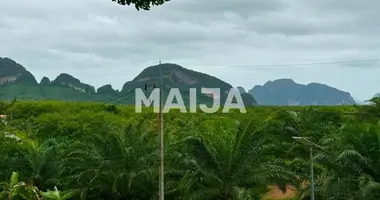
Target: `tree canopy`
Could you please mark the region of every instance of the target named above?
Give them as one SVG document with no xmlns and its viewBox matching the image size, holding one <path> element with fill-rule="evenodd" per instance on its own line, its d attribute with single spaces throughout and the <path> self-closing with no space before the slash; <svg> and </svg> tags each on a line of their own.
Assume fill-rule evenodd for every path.
<svg viewBox="0 0 380 200">
<path fill-rule="evenodd" d="M 127 5 L 127 6 L 134 5 L 137 10 L 143 9 L 144 10 L 151 10 L 149 9 L 153 6 L 158 6 L 163 4 L 166 2 L 171 1 L 169 0 L 112 0 L 112 1 L 124 6 Z"/>
<path fill-rule="evenodd" d="M 165 114 L 165 198 L 176 200 L 280 200 L 270 194 L 274 187 L 277 194 L 281 191 L 293 191 L 293 197 L 285 200 L 310 200 L 310 161 L 308 148 L 302 144 L 295 141 L 292 136 L 306 137 L 323 148 L 313 150 L 314 159 L 315 197 L 319 200 L 377 200 L 380 196 L 380 131 L 379 102 L 371 100 L 372 104 L 358 107 L 339 106 L 317 107 L 249 107 L 245 115 L 237 112 L 208 114 L 202 113 L 183 114 L 174 110 Z M 108 200 L 141 199 L 154 200 L 158 199 L 159 141 L 159 120 L 151 108 L 144 108 L 142 113 L 135 113 L 133 107 L 109 105 L 101 103 L 37 102 L 1 102 L 4 114 L 11 116 L 0 127 L 0 199 L 17 200 L 25 199 L 30 200 Z"/>
</svg>

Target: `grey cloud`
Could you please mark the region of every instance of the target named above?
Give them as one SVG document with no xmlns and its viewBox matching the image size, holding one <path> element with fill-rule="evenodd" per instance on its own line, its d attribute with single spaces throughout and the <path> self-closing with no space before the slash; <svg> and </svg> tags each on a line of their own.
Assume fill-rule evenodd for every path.
<svg viewBox="0 0 380 200">
<path fill-rule="evenodd" d="M 380 53 L 380 25 L 378 8 L 380 3 L 376 0 L 251 0 L 174 0 L 152 10 L 138 12 L 132 7 L 119 6 L 110 0 L 59 0 L 53 1 L 37 0 L 33 1 L 14 0 L 0 2 L 0 55 L 14 58 L 40 77 L 45 73 L 51 78 L 64 71 L 97 86 L 110 82 L 117 88 L 137 74 L 144 67 L 159 60 L 174 62 L 212 74 L 228 81 L 232 84 L 242 85 L 246 87 L 264 83 L 269 79 L 289 77 L 306 81 L 323 81 L 327 84 L 354 88 L 355 95 L 362 97 L 373 93 L 377 89 L 358 90 L 349 79 L 336 79 L 329 71 L 340 74 L 344 77 L 351 77 L 363 68 L 376 70 L 378 66 L 373 61 L 365 64 L 283 67 L 269 67 L 259 68 L 251 66 L 263 64 L 326 62 L 377 58 Z M 103 76 L 106 68 L 110 73 L 122 70 L 126 73 Z M 224 65 L 223 70 L 216 65 Z M 379 82 L 371 79 L 373 84 Z M 99 76 L 103 78 L 93 78 Z"/>
<path fill-rule="evenodd" d="M 339 14 L 346 13 L 359 13 L 361 14 L 366 13 L 377 12 L 380 5 L 380 2 L 376 0 L 364 0 L 360 1 L 354 0 L 327 0 L 319 1 L 307 0 L 303 0 L 305 1 L 301 1 L 297 2 L 307 7 L 311 7 L 316 11 L 326 13 L 335 13 Z"/>
<path fill-rule="evenodd" d="M 0 18 L 0 29 L 3 29 L 10 28 L 10 26 L 5 20 Z"/>
<path fill-rule="evenodd" d="M 380 2 L 375 0 L 362 1 L 352 0 L 345 1 L 341 0 L 336 1 L 328 0 L 318 1 L 307 0 L 303 1 L 295 1 L 279 12 L 267 12 L 259 16 L 250 16 L 250 22 L 247 26 L 253 31 L 264 34 L 275 34 L 279 33 L 289 36 L 293 36 L 319 34 L 339 34 L 362 35 L 370 35 L 380 31 L 380 21 L 375 19 L 380 17 L 380 13 L 376 10 L 380 6 Z"/>
<path fill-rule="evenodd" d="M 90 53 L 106 58 L 119 59 L 128 56 L 132 56 L 130 57 L 137 56 L 152 53 L 150 50 L 137 45 L 132 45 L 125 43 L 120 42 L 120 43 L 115 42 L 103 44 L 100 42 L 96 43 L 86 42 L 73 43 L 72 41 L 67 43 L 61 43 L 50 46 L 53 48 L 58 49 L 63 52 L 68 52 L 82 54 Z"/>
<path fill-rule="evenodd" d="M 206 1 L 202 0 L 198 0 L 188 1 L 182 0 L 175 8 L 181 11 L 181 12 L 194 13 L 203 15 L 222 14 L 225 12 L 234 12 L 238 14 L 243 16 L 254 15 L 258 15 L 263 13 L 282 10 L 288 5 L 285 1 L 281 0 L 247 0 L 231 1 L 221 0 L 223 1 L 217 0 L 208 0 Z"/>
</svg>

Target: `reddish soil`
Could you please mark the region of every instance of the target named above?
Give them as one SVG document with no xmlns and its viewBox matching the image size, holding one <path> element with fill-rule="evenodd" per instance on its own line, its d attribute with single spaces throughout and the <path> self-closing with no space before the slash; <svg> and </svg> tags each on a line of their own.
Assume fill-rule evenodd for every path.
<svg viewBox="0 0 380 200">
<path fill-rule="evenodd" d="M 287 189 L 285 193 L 283 193 L 280 189 L 275 186 L 269 186 L 269 190 L 270 190 L 267 194 L 263 199 L 272 199 L 280 199 L 278 200 L 283 199 L 295 197 L 296 193 L 296 192 L 295 188 L 289 185 L 288 187 L 287 185 Z"/>
</svg>

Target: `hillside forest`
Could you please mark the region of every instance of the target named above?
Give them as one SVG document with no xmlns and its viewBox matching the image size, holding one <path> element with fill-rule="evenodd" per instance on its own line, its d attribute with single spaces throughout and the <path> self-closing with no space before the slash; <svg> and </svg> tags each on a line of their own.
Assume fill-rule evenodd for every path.
<svg viewBox="0 0 380 200">
<path fill-rule="evenodd" d="M 79 79 L 67 73 L 60 73 L 56 78 L 51 80 L 47 77 L 43 77 L 38 83 L 35 76 L 23 66 L 15 61 L 7 57 L 3 58 L 0 57 L 0 100 L 11 100 L 15 98 L 19 100 L 50 100 L 84 102 L 102 102 L 135 105 L 135 90 L 139 88 L 144 90 L 148 95 L 155 88 L 161 88 L 164 92 L 164 98 L 168 95 L 171 88 L 178 88 L 180 91 L 186 105 L 189 105 L 189 89 L 193 88 L 197 89 L 198 103 L 203 104 L 212 105 L 212 98 L 208 95 L 200 92 L 202 88 L 219 88 L 221 92 L 220 99 L 223 105 L 228 93 L 233 86 L 230 84 L 214 76 L 189 69 L 173 63 L 164 63 L 157 65 L 150 66 L 144 69 L 131 80 L 124 83 L 120 91 L 113 88 L 111 84 L 106 84 L 96 89 L 94 86 L 83 82 Z M 316 83 L 300 84 L 288 78 L 282 78 L 272 81 L 268 81 L 262 85 L 256 85 L 246 91 L 243 87 L 238 87 L 242 97 L 245 106 L 264 105 L 287 106 L 292 105 L 297 106 L 320 105 L 353 105 L 357 103 L 350 93 L 321 83 Z M 161 83 L 161 70 L 162 72 L 162 86 Z M 91 77 L 91 79 L 96 79 L 96 77 Z"/>
<path fill-rule="evenodd" d="M 360 106 L 322 106 L 300 107 L 292 106 L 250 107 L 245 115 L 238 112 L 208 114 L 204 113 L 189 113 L 185 114 L 172 110 L 164 115 L 165 133 L 165 199 L 182 200 L 245 200 L 272 199 L 267 195 L 270 187 L 285 191 L 290 188 L 295 191 L 291 199 L 310 199 L 310 170 L 309 147 L 294 140 L 292 136 L 306 137 L 324 149 L 313 149 L 313 155 L 316 200 L 348 199 L 353 200 L 377 200 L 380 196 L 380 153 L 380 98 L 372 98 L 372 104 Z M 21 102 L 15 101 L 0 102 L 0 112 L 8 116 L 2 116 L 0 140 L 0 199 L 15 200 L 25 199 L 30 200 L 86 199 L 91 200 L 158 199 L 159 141 L 159 117 L 149 108 L 145 108 L 144 113 L 135 113 L 133 106 L 118 106 L 102 103 L 67 102 L 51 101 Z"/>
</svg>

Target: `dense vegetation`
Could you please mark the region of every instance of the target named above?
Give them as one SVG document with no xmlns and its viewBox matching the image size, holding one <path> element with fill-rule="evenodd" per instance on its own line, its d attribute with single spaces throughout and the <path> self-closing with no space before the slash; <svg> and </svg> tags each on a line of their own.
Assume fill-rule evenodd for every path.
<svg viewBox="0 0 380 200">
<path fill-rule="evenodd" d="M 146 89 L 148 94 L 155 88 L 163 88 L 165 97 L 171 88 L 178 88 L 181 92 L 185 104 L 189 106 L 189 88 L 196 88 L 199 103 L 210 104 L 211 100 L 209 96 L 201 93 L 201 88 L 219 88 L 221 92 L 221 102 L 224 103 L 227 97 L 228 92 L 232 87 L 232 85 L 216 77 L 210 75 L 185 68 L 177 64 L 165 63 L 148 67 L 143 70 L 133 79 L 125 83 L 120 91 L 115 89 L 109 84 L 104 85 L 96 89 L 95 87 L 85 83 L 69 74 L 62 73 L 52 80 L 44 76 L 38 84 L 32 73 L 26 70 L 26 68 L 9 58 L 0 58 L 0 100 L 11 100 L 15 98 L 22 100 L 43 100 L 76 101 L 107 102 L 127 104 L 134 105 L 134 93 L 136 88 Z M 342 91 L 324 84 L 316 83 L 310 83 L 306 85 L 297 83 L 290 79 L 277 79 L 279 80 L 269 81 L 263 85 L 257 85 L 246 92 L 244 88 L 238 88 L 242 93 L 247 93 L 242 95 L 246 105 L 295 105 L 299 106 L 312 105 L 354 105 L 355 101 L 348 92 Z M 161 83 L 161 71 L 162 73 L 162 86 Z M 150 0 L 137 2 L 149 2 Z"/>
<path fill-rule="evenodd" d="M 380 100 L 375 98 L 372 105 L 357 107 L 350 106 L 332 107 L 261 107 L 249 108 L 248 113 L 182 114 L 177 111 L 172 111 L 165 115 L 166 150 L 165 155 L 165 183 L 166 199 L 207 199 L 214 200 L 261 199 L 265 197 L 269 186 L 277 186 L 283 189 L 290 185 L 298 190 L 295 199 L 309 199 L 309 164 L 308 149 L 303 145 L 294 141 L 291 136 L 304 136 L 325 148 L 315 152 L 315 161 L 316 199 L 323 200 L 337 199 L 372 200 L 379 199 L 380 193 L 380 123 Z M 159 123 L 157 115 L 147 108 L 142 114 L 136 114 L 133 107 L 108 105 L 100 103 L 37 102 L 12 102 L 0 103 L 0 112 L 8 115 L 7 124 L 0 123 L 0 199 L 26 199 L 30 200 L 45 199 L 158 199 L 159 145 L 158 141 Z"/>
<path fill-rule="evenodd" d="M 198 103 L 212 105 L 212 98 L 205 94 L 201 94 L 201 88 L 219 88 L 221 91 L 221 101 L 224 105 L 228 92 L 233 86 L 215 77 L 202 73 L 187 69 L 178 65 L 167 63 L 148 67 L 132 80 L 125 83 L 121 91 L 113 89 L 111 85 L 107 84 L 100 87 L 96 90 L 94 86 L 82 82 L 71 75 L 64 73 L 59 74 L 53 81 L 44 76 L 38 84 L 34 76 L 21 65 L 11 59 L 0 57 L 0 100 L 11 100 L 15 98 L 19 100 L 51 100 L 66 101 L 119 103 L 133 105 L 135 104 L 135 89 L 143 89 L 147 97 L 156 88 L 163 88 L 165 100 L 168 95 L 171 88 L 178 88 L 184 100 L 185 105 L 189 105 L 190 94 L 188 89 L 193 88 L 197 89 L 197 97 Z M 256 100 L 250 94 L 245 94 L 244 103 L 248 106 L 257 104 Z M 161 85 L 161 69 L 163 74 L 162 81 L 163 85 Z"/>
</svg>

